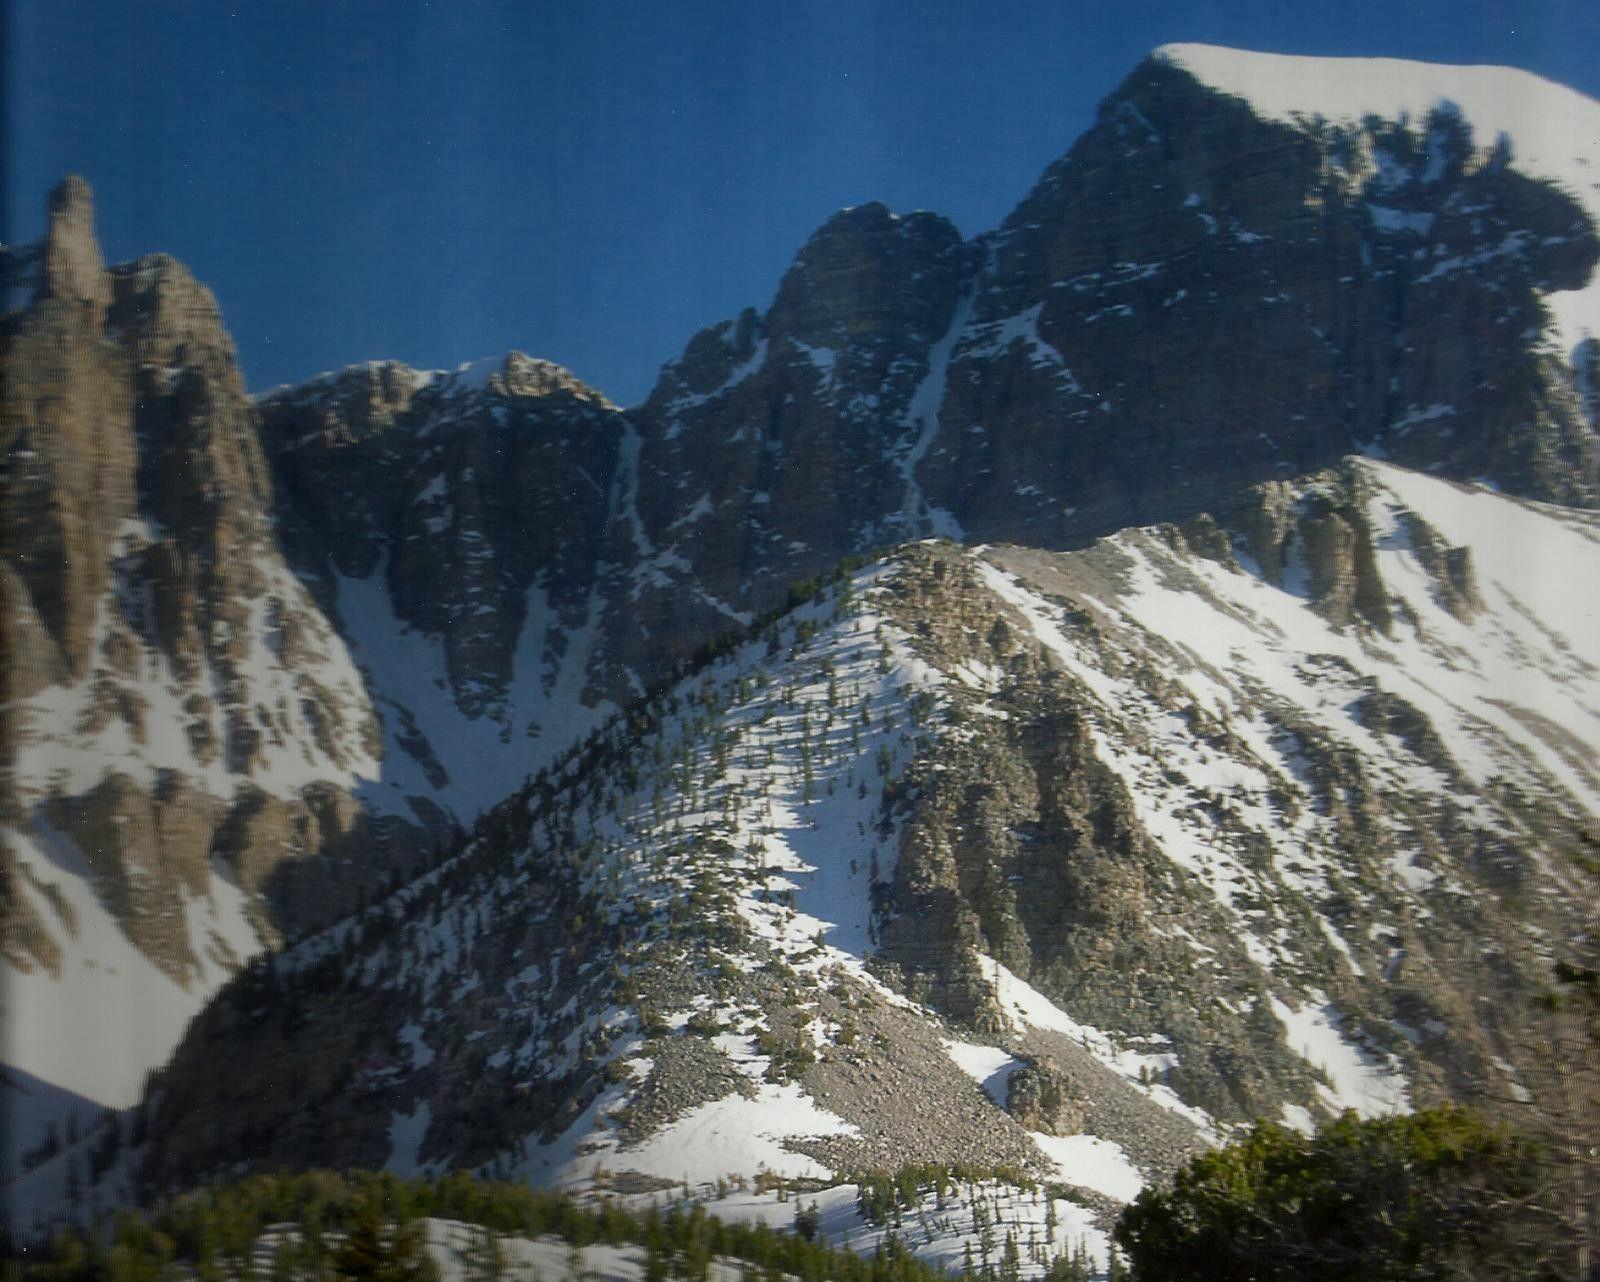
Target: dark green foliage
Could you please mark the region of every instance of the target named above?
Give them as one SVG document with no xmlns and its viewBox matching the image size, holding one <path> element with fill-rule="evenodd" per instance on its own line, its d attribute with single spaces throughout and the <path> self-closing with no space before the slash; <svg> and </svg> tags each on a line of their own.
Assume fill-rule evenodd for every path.
<svg viewBox="0 0 1600 1282">
<path fill-rule="evenodd" d="M 1086 1250 L 1081 1245 L 1070 1253 L 1061 1255 L 1054 1260 L 1046 1273 L 1044 1282 L 1091 1282 L 1093 1276 Z M 1113 1270 L 1117 1264 L 1113 1255 Z"/>
<path fill-rule="evenodd" d="M 816 1241 L 820 1227 L 820 1213 L 816 1203 L 812 1202 L 809 1206 L 797 1206 L 794 1217 L 794 1230 L 799 1237 L 808 1242 Z"/>
<path fill-rule="evenodd" d="M 364 1198 L 357 1204 L 346 1239 L 334 1257 L 334 1274 L 342 1282 L 427 1282 L 433 1275 L 432 1267 L 424 1252 L 420 1232 L 413 1224 L 387 1225 L 376 1199 Z"/>
<path fill-rule="evenodd" d="M 904 1165 L 891 1175 L 869 1172 L 852 1175 L 849 1181 L 858 1185 L 857 1208 L 864 1219 L 880 1225 L 894 1219 L 898 1211 L 911 1209 L 925 1196 L 936 1193 L 942 1201 L 945 1196 L 955 1194 L 961 1184 L 993 1180 L 1020 1188 L 1033 1189 L 1036 1183 L 1022 1171 L 1011 1167 L 984 1167 L 930 1163 Z"/>
<path fill-rule="evenodd" d="M 431 1275 L 415 1220 L 429 1216 L 477 1225 L 486 1230 L 468 1251 L 469 1278 L 489 1282 L 504 1266 L 497 1235 L 557 1236 L 573 1246 L 637 1244 L 645 1249 L 647 1275 L 705 1276 L 714 1257 L 740 1261 L 762 1277 L 839 1282 L 951 1282 L 950 1275 L 917 1261 L 895 1240 L 868 1259 L 827 1247 L 816 1232 L 813 1240 L 759 1223 L 725 1223 L 711 1218 L 700 1205 L 630 1212 L 610 1201 L 581 1204 L 565 1194 L 476 1179 L 458 1170 L 431 1182 L 372 1173 L 261 1175 L 183 1195 L 142 1214 L 126 1212 L 103 1234 L 65 1231 L 39 1251 L 27 1251 L 9 1265 L 5 1282 L 156 1282 L 179 1275 L 198 1277 L 191 1265 L 210 1252 L 221 1278 L 245 1277 L 249 1248 L 266 1224 L 297 1222 L 307 1240 L 296 1262 L 286 1250 L 271 1268 L 274 1277 L 321 1278 L 353 1282 L 420 1282 Z M 342 1245 L 320 1246 L 324 1232 L 345 1235 Z M 811 1226 L 809 1208 L 797 1207 L 797 1228 Z"/>
<path fill-rule="evenodd" d="M 1114 1233 L 1140 1282 L 1219 1278 L 1251 1282 L 1373 1282 L 1516 1277 L 1524 1257 L 1516 1217 L 1534 1190 L 1534 1154 L 1529 1146 L 1464 1109 L 1447 1108 L 1369 1121 L 1348 1113 L 1309 1138 L 1276 1124 L 1260 1123 L 1244 1139 L 1190 1161 L 1169 1189 L 1148 1189 L 1124 1213 Z"/>
<path fill-rule="evenodd" d="M 816 1062 L 815 1050 L 800 1029 L 788 1035 L 764 1029 L 756 1031 L 755 1038 L 757 1053 L 769 1058 L 768 1074 L 772 1079 L 782 1081 L 799 1077 Z"/>
</svg>

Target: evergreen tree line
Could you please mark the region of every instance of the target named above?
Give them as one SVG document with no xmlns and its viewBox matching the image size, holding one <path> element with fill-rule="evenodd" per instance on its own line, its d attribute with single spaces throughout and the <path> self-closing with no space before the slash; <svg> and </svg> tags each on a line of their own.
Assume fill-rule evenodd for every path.
<svg viewBox="0 0 1600 1282">
<path fill-rule="evenodd" d="M 42 1245 L 8 1243 L 4 1282 L 375 1282 L 427 1282 L 432 1275 L 415 1222 L 425 1216 L 460 1221 L 485 1229 L 466 1261 L 475 1282 L 494 1282 L 504 1267 L 495 1235 L 556 1236 L 576 1249 L 596 1244 L 643 1247 L 647 1277 L 706 1280 L 713 1258 L 741 1261 L 748 1276 L 773 1280 L 781 1275 L 807 1282 L 948 1282 L 951 1275 L 919 1261 L 892 1235 L 869 1257 L 829 1246 L 817 1233 L 786 1232 L 761 1223 L 720 1222 L 698 1205 L 630 1211 L 611 1199 L 580 1203 L 568 1194 L 479 1179 L 458 1170 L 435 1180 L 406 1180 L 390 1174 L 317 1172 L 252 1176 L 184 1194 L 144 1211 L 126 1209 L 90 1229 L 61 1230 Z M 266 1268 L 255 1259 L 255 1245 L 267 1226 L 293 1225 Z"/>
</svg>

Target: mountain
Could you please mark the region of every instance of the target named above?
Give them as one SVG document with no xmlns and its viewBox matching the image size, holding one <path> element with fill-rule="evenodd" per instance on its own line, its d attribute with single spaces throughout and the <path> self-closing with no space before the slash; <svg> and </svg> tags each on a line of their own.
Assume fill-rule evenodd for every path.
<svg viewBox="0 0 1600 1282">
<path fill-rule="evenodd" d="M 462 853 L 384 902 L 245 974 L 200 1017 L 152 1098 L 147 1181 L 181 1187 L 245 1154 L 267 1166 L 475 1167 L 537 1182 L 567 1182 L 600 1169 L 624 1189 L 768 1172 L 829 1180 L 921 1161 L 1017 1168 L 1118 1198 L 1236 1123 L 1263 1115 L 1301 1124 L 1349 1106 L 1370 1114 L 1542 1081 L 1525 1010 L 1547 980 L 1552 945 L 1578 936 L 1592 915 L 1595 874 L 1576 857 L 1600 796 L 1590 759 L 1572 748 L 1600 733 L 1595 671 L 1575 653 L 1585 607 L 1513 572 L 1529 539 L 1580 575 L 1599 553 L 1596 519 L 1366 461 L 1253 490 L 1228 520 L 1131 530 L 1077 552 L 919 543 L 841 579 L 669 689 L 613 719 L 487 817 Z M 1275 546 L 1252 542 L 1263 509 L 1287 514 Z"/>
<path fill-rule="evenodd" d="M 103 267 L 82 182 L 57 189 L 46 241 L 6 253 L 6 280 L 31 298 L 4 318 L 0 426 L 6 691 L 0 735 L 13 1195 L 40 1207 L 103 1174 L 106 1188 L 165 1188 L 246 1163 L 485 1167 L 537 1179 L 675 1180 L 767 1171 L 829 1179 L 921 1160 L 1037 1173 L 1115 1202 L 1237 1123 L 1541 1088 L 1526 1004 L 1592 921 L 1598 700 L 1581 590 L 1595 542 L 1600 193 L 1590 164 L 1600 105 L 1514 71 L 1281 58 L 1171 45 L 1140 64 L 998 230 L 967 242 L 939 216 L 866 205 L 837 214 L 804 245 L 770 305 L 695 335 L 643 404 L 623 411 L 560 367 L 516 353 L 445 372 L 377 361 L 248 398 L 213 298 L 168 257 Z M 156 1090 L 82 1140 L 98 1108 L 125 1109 L 177 1045 Z"/>
<path fill-rule="evenodd" d="M 597 718 L 587 667 L 595 645 L 598 567 L 609 551 L 626 420 L 604 397 L 556 366 L 514 352 L 455 372 L 422 374 L 392 363 L 351 369 L 259 400 L 262 437 L 274 472 L 278 526 L 285 551 L 367 671 L 386 726 L 382 783 L 397 807 L 446 808 L 469 819 L 520 785 L 541 753 L 540 738 L 564 748 Z"/>
<path fill-rule="evenodd" d="M 1593 401 L 1583 402 L 1573 371 L 1595 360 L 1579 324 L 1600 324 L 1589 277 L 1599 253 L 1600 195 L 1583 164 L 1589 100 L 1516 73 L 1378 67 L 1297 117 L 1277 105 L 1285 81 L 1323 90 L 1328 77 L 1262 57 L 1176 45 L 1153 54 L 1104 104 L 1098 120 L 997 231 L 965 244 L 945 219 L 866 205 L 839 213 L 804 245 L 765 315 L 752 310 L 696 335 L 643 404 L 590 440 L 580 477 L 570 457 L 553 463 L 544 511 L 571 535 L 545 573 L 598 589 L 587 692 L 621 704 L 704 644 L 773 605 L 788 585 L 862 551 L 932 534 L 1069 549 L 1141 521 L 1186 519 L 1246 484 L 1297 476 L 1360 449 L 1463 479 L 1490 478 L 1510 492 L 1589 507 L 1600 497 Z M 386 423 L 389 393 L 374 370 L 356 370 L 264 401 L 269 422 L 289 403 L 275 458 L 289 526 L 350 501 L 342 473 L 295 460 L 307 406 L 339 422 Z M 398 603 L 398 616 L 454 650 L 454 623 Z M 461 412 L 439 401 L 410 410 L 408 422 L 460 423 Z M 1508 122 L 1536 143 L 1555 133 L 1554 160 L 1506 139 Z M 502 685 L 519 635 L 506 630 L 492 648 Z M 316 447 L 363 454 L 366 428 Z M 589 618 L 574 598 L 559 635 L 572 637 Z M 398 585 L 406 572 L 393 550 L 378 580 Z M 383 527 L 391 550 L 411 535 L 391 522 Z M 531 570 L 503 566 L 500 577 L 520 586 Z M 1366 90 L 1389 114 L 1363 117 Z M 478 696 L 458 687 L 455 700 L 470 713 Z M 1387 86 L 1418 80 L 1410 102 Z"/>
</svg>

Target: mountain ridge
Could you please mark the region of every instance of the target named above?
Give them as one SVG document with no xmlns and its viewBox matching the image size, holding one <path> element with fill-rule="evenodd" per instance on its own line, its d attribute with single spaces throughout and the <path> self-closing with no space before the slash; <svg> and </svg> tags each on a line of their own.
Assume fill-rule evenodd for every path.
<svg viewBox="0 0 1600 1282">
<path fill-rule="evenodd" d="M 701 330 L 641 404 L 622 411 L 561 368 L 516 352 L 442 373 L 375 361 L 248 399 L 214 298 L 172 258 L 102 268 L 82 180 L 58 189 L 32 308 L 7 314 L 3 595 L 9 652 L 4 723 L 8 963 L 39 1000 L 23 1010 L 57 1060 L 76 1043 L 43 975 L 74 973 L 101 1003 L 160 992 L 134 1071 L 157 1064 L 210 991 L 257 947 L 303 933 L 414 876 L 480 814 L 502 826 L 516 807 L 493 804 L 676 681 L 694 657 L 771 620 L 791 588 L 873 548 L 931 536 L 1021 548 L 981 571 L 955 554 L 907 552 L 930 597 L 939 565 L 984 607 L 976 645 L 933 616 L 918 625 L 977 665 L 956 682 L 984 687 L 1032 634 L 1031 666 L 1139 674 L 1156 725 L 1174 694 L 1150 675 L 1185 654 L 1068 639 L 1104 612 L 1082 601 L 1064 633 L 1029 575 L 1091 597 L 1139 572 L 1198 582 L 1216 565 L 1295 598 L 1337 635 L 1382 648 L 1426 617 L 1435 632 L 1563 611 L 1559 594 L 1508 606 L 1467 534 L 1409 510 L 1395 463 L 1583 509 L 1600 497 L 1591 342 L 1573 347 L 1549 299 L 1586 292 L 1600 243 L 1589 199 L 1518 171 L 1516 149 L 1480 138 L 1460 106 L 1414 119 L 1287 118 L 1205 79 L 1216 56 L 1179 45 L 1142 62 L 1000 228 L 967 242 L 941 217 L 866 204 L 835 214 L 806 242 L 768 307 Z M 1168 886 L 1149 797 L 1230 831 L 1259 862 L 1264 848 L 1216 797 L 1198 803 L 1109 743 L 1078 694 L 1048 725 L 1049 754 L 1073 786 L 1056 790 L 1024 746 L 995 749 L 1012 776 L 992 797 L 914 805 L 940 771 L 884 791 L 925 844 L 855 889 L 856 932 L 943 1033 L 884 997 L 883 979 L 862 971 L 818 1018 L 831 1025 L 857 1001 L 930 1053 L 940 1036 L 1016 1035 L 1009 1048 L 973 1042 L 945 1075 L 952 1118 L 1012 1103 L 1007 1087 L 971 1093 L 972 1071 L 1012 1085 L 1029 1124 L 1005 1141 L 1043 1170 L 1085 1121 L 1171 1164 L 1194 1120 L 1106 1062 L 1131 1053 L 1224 1113 L 1254 1099 L 1306 1111 L 1320 1107 L 1305 1048 L 1331 1048 L 1350 1083 L 1367 1081 L 1435 1017 L 1389 1013 L 1379 1042 L 1342 1038 L 1338 986 L 1260 994 L 1232 1067 L 1171 996 L 1148 992 L 1168 1031 L 1063 978 L 1070 965 L 1039 912 L 1130 926 L 1111 901 L 1147 875 Z M 1524 782 L 1482 801 L 1511 835 L 1484 836 L 1465 806 L 1429 801 L 1508 888 L 1538 884 L 1596 804 L 1581 762 L 1588 728 L 1475 689 L 1459 698 L 1488 701 L 1460 733 L 1495 736 Z M 1455 707 L 1355 683 L 1334 644 L 1292 663 L 1304 685 L 1343 689 L 1371 730 L 1357 748 L 1328 739 L 1332 705 L 1302 708 L 1272 732 L 1313 746 L 1321 776 L 1285 779 L 1332 813 L 1329 850 L 1387 841 L 1363 765 L 1399 744 L 1451 786 L 1475 790 L 1436 723 Z M 785 1071 L 843 1074 L 871 1119 L 893 1102 L 861 1069 L 802 1063 L 809 1025 L 764 1028 L 778 1079 L 755 1086 L 748 1049 L 726 1066 L 685 1041 L 661 1052 L 726 1086 L 799 1091 Z M 1444 1003 L 1474 1033 L 1461 1064 L 1426 1059 L 1429 1089 L 1446 1094 L 1491 1076 L 1505 1029 Z M 595 1118 L 589 1086 L 541 1067 L 541 1081 L 498 1101 L 511 1118 L 543 1105 Z M 881 1147 L 834 1139 L 829 1170 L 915 1155 L 902 1117 Z M 1081 1033 L 1102 1055 L 1030 1050 L 1017 1008 Z M 322 1138 L 345 1158 L 385 1157 L 365 1106 Z M 1571 622 L 1545 629 L 1551 671 L 1579 681 L 1583 647 Z M 1072 873 L 1022 857 L 1040 824 L 1085 861 Z M 1238 746 L 1197 697 L 1180 716 L 1198 742 Z M 603 955 L 608 942 L 559 922 L 539 947 Z M 657 1096 L 683 1102 L 670 1065 L 641 1083 L 638 1139 Z M 1119 1037 L 1187 1037 L 1177 1065 L 1109 1037 L 1090 1009 Z M 1041 899 L 1022 912 L 990 866 L 1000 850 Z M 1262 964 L 1217 926 L 1208 945 L 1241 975 Z M 1148 961 L 1180 947 L 1136 930 L 1117 945 Z M 1090 970 L 1127 961 L 1080 936 L 1068 952 Z M 1365 868 L 1347 879 L 1416 892 L 1399 869 Z M 1324 942 L 1352 967 L 1387 968 L 1363 946 Z M 88 1097 L 123 1106 L 134 1082 L 98 1082 Z M 1521 952 L 1506 992 L 1523 993 L 1537 967 Z M 1556 799 L 1542 826 L 1513 792 Z M 44 1105 L 10 1157 L 41 1142 Z M 46 1067 L 12 1045 L 6 1059 L 36 1076 Z M 1244 608 L 1221 593 L 1217 617 L 1232 627 Z M 1094 1116 L 1082 1074 L 1113 1102 Z M 895 696 L 922 709 L 917 680 Z"/>
<path fill-rule="evenodd" d="M 1417 535 L 1379 556 L 1395 612 L 1385 631 L 1348 615 L 1334 574 L 1320 599 L 1268 581 L 1259 569 L 1193 556 L 1176 530 L 1135 531 L 1083 553 L 919 545 L 837 583 L 751 641 L 615 723 L 489 818 L 444 881 L 294 954 L 207 1014 L 160 1090 L 157 1184 L 196 1178 L 184 1137 L 290 1164 L 459 1163 L 546 1182 L 592 1168 L 709 1182 L 735 1173 L 748 1148 L 721 1155 L 689 1138 L 703 1122 L 803 1137 L 763 1151 L 770 1170 L 815 1175 L 977 1154 L 1070 1181 L 1090 1135 L 1159 1173 L 1228 1123 L 1275 1111 L 1293 1122 L 1349 1106 L 1372 1114 L 1502 1080 L 1538 1082 L 1517 1006 L 1538 990 L 1549 940 L 1579 938 L 1593 887 L 1560 861 L 1595 804 L 1592 794 L 1541 816 L 1515 800 L 1519 788 L 1551 799 L 1588 783 L 1531 716 L 1502 716 L 1477 760 L 1444 749 L 1454 723 L 1417 693 L 1435 678 L 1404 649 L 1456 653 L 1450 628 L 1479 639 L 1478 680 L 1491 680 L 1524 620 L 1494 604 L 1458 619 L 1422 532 L 1462 520 L 1446 484 L 1359 463 L 1308 486 L 1367 486 L 1362 504 Z M 1233 675 L 1153 631 L 1154 620 L 1230 598 L 1234 627 L 1265 641 L 1263 657 Z M 361 1131 L 263 1121 L 260 1078 L 216 1067 L 231 1052 L 302 1089 L 274 1104 Z M 944 1060 L 948 1084 L 999 1082 L 929 1110 L 926 1078 Z M 1542 702 L 1575 698 L 1583 669 L 1551 670 Z M 284 992 L 305 992 L 292 1042 L 279 1031 Z M 1313 724 L 1299 706 L 1332 698 L 1344 716 Z M 1473 726 L 1481 705 L 1455 694 L 1447 715 Z M 1597 536 L 1591 520 L 1571 529 L 1592 558 Z M 404 957 L 430 958 L 421 991 Z M 319 1014 L 310 994 L 351 992 Z M 342 1054 L 327 1053 L 322 1036 L 356 1039 Z M 537 1081 L 557 1089 L 537 1102 L 519 1093 Z M 341 1083 L 338 1064 L 372 1064 Z M 1107 1192 L 1092 1162 L 1078 1177 Z M 1484 579 L 1489 601 L 1515 588 Z"/>
</svg>

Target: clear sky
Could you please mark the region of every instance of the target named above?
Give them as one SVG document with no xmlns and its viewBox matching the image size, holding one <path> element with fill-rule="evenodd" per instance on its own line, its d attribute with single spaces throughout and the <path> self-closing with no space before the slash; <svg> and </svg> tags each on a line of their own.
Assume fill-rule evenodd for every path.
<svg viewBox="0 0 1600 1282">
<path fill-rule="evenodd" d="M 433 368 L 515 348 L 563 363 L 625 405 L 643 397 L 659 368 L 700 326 L 769 302 L 779 277 L 808 233 L 837 208 L 870 200 L 946 213 L 968 236 L 994 227 L 1092 119 L 1094 107 L 1154 45 L 1181 39 L 1296 53 L 1515 64 L 1600 98 L 1600 11 L 1595 0 L 1055 0 L 561 0 L 0 0 L 8 14 L 5 238 L 28 239 L 42 231 L 44 193 L 66 171 L 82 172 L 96 189 L 101 240 L 110 261 L 163 249 L 186 261 L 218 294 L 253 389 L 357 361 L 390 357 Z"/>
</svg>

